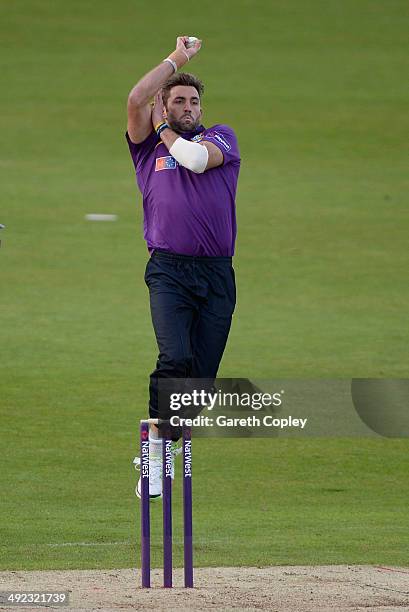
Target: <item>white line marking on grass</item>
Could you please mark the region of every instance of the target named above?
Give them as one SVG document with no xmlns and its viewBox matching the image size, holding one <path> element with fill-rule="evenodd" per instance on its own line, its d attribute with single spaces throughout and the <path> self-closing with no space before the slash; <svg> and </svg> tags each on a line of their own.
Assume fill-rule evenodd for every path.
<svg viewBox="0 0 409 612">
<path fill-rule="evenodd" d="M 116 221 L 118 217 L 117 216 L 116 214 L 107 214 L 91 213 L 85 215 L 85 219 L 91 221 Z"/>
<path fill-rule="evenodd" d="M 86 547 L 95 546 L 109 546 L 126 545 L 130 545 L 133 543 L 129 541 L 116 541 L 112 542 L 75 542 L 53 543 L 49 543 L 43 544 L 43 546 L 52 547 L 67 547 L 82 546 Z"/>
<path fill-rule="evenodd" d="M 132 541 L 114 541 L 110 542 L 72 542 L 50 543 L 25 543 L 9 545 L 11 544 L 0 544 L 0 548 L 19 549 L 45 547 L 59 548 L 60 547 L 90 547 L 113 546 L 123 545 L 134 546 L 136 542 Z M 209 540 L 205 539 L 195 539 L 195 544 L 198 546 L 202 546 L 208 549 L 215 545 L 231 540 L 227 538 L 217 538 Z M 175 546 L 183 545 L 183 539 L 175 538 L 174 537 L 173 542 Z M 160 537 L 157 537 L 157 543 L 153 537 L 152 540 L 152 546 L 161 541 Z"/>
</svg>

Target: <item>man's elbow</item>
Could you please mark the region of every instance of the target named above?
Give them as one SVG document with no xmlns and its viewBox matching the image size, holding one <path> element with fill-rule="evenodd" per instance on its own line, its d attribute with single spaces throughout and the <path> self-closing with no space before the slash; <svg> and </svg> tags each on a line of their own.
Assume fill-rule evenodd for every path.
<svg viewBox="0 0 409 612">
<path fill-rule="evenodd" d="M 147 104 L 148 100 L 145 93 L 142 91 L 135 88 L 129 93 L 128 98 L 128 108 L 139 108 L 144 106 Z"/>
<path fill-rule="evenodd" d="M 207 167 L 207 161 L 205 162 L 202 160 L 195 160 L 190 163 L 190 168 L 187 168 L 196 174 L 201 174 L 205 172 Z"/>
<path fill-rule="evenodd" d="M 208 164 L 208 152 L 205 147 L 201 147 L 201 149 L 204 149 L 204 152 L 198 149 L 194 149 L 192 157 L 188 160 L 188 169 L 197 174 L 201 174 L 205 172 Z"/>
<path fill-rule="evenodd" d="M 209 155 L 206 147 L 200 145 L 200 144 L 187 141 L 180 137 L 179 136 L 170 148 L 169 152 L 178 162 L 181 165 L 187 169 L 197 174 L 203 173 L 207 167 Z"/>
</svg>

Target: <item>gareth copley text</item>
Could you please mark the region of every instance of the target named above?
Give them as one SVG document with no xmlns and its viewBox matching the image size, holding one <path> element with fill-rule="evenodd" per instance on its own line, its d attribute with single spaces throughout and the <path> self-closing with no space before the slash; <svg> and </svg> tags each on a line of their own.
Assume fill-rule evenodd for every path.
<svg viewBox="0 0 409 612">
<path fill-rule="evenodd" d="M 295 428 L 304 429 L 308 419 L 296 418 L 291 416 L 279 418 L 271 415 L 267 415 L 262 418 L 252 415 L 245 417 L 238 417 L 234 418 L 219 414 L 216 418 L 200 415 L 194 418 L 183 418 L 175 415 L 170 418 L 170 425 L 175 427 L 185 425 L 191 427 L 265 427 L 280 428 L 278 429 Z"/>
</svg>

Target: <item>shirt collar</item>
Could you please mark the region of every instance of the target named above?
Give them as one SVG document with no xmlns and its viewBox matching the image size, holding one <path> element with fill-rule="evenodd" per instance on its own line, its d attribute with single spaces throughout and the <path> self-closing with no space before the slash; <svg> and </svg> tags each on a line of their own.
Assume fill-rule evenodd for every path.
<svg viewBox="0 0 409 612">
<path fill-rule="evenodd" d="M 200 125 L 195 129 L 196 130 L 183 132 L 179 134 L 182 138 L 190 140 L 191 139 L 201 133 L 205 130 L 205 127 L 202 125 Z"/>
</svg>

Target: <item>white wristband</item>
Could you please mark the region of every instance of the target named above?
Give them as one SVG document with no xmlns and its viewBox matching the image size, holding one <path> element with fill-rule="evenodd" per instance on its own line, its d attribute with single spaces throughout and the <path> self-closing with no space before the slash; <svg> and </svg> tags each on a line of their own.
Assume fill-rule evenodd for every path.
<svg viewBox="0 0 409 612">
<path fill-rule="evenodd" d="M 166 62 L 170 63 L 172 66 L 174 70 L 174 72 L 177 72 L 177 64 L 170 58 L 165 58 L 163 61 L 163 63 Z"/>
</svg>

